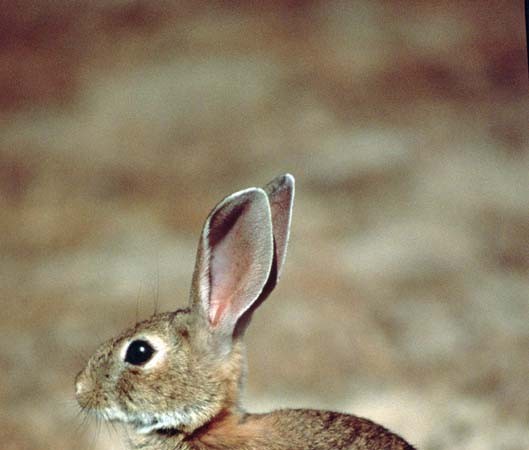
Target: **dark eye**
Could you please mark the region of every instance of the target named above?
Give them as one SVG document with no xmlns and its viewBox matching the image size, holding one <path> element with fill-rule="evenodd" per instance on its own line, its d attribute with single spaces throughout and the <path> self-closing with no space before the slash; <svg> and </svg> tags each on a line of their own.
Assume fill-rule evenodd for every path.
<svg viewBox="0 0 529 450">
<path fill-rule="evenodd" d="M 150 343 L 144 340 L 133 340 L 129 345 L 126 352 L 125 361 L 131 364 L 136 365 L 142 365 L 149 361 L 152 357 L 155 352 L 155 350 Z"/>
</svg>

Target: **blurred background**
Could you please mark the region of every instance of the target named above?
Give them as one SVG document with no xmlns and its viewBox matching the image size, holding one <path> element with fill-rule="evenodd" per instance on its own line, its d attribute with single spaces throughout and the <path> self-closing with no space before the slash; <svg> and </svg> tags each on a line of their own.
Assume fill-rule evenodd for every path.
<svg viewBox="0 0 529 450">
<path fill-rule="evenodd" d="M 198 235 L 207 213 L 224 195 L 249 186 L 262 185 L 278 174 L 291 171 L 298 181 L 291 242 L 284 275 L 274 295 L 260 308 L 247 335 L 250 373 L 244 403 L 253 412 L 280 407 L 319 407 L 351 412 L 379 421 L 424 450 L 528 450 L 529 444 L 529 146 L 527 73 L 522 2 L 494 1 L 225 1 L 110 1 L 21 0 L 0 2 L 0 442 L 3 450 L 64 449 L 125 449 L 119 434 L 78 417 L 72 380 L 98 344 L 155 310 L 170 310 L 186 304 Z"/>
</svg>

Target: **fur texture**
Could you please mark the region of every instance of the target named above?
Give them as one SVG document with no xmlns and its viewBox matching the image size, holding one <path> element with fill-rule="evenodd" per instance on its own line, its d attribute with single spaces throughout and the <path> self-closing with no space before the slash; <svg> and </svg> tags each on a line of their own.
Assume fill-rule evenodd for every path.
<svg viewBox="0 0 529 450">
<path fill-rule="evenodd" d="M 199 245 L 190 298 L 189 308 L 156 315 L 138 324 L 101 346 L 90 359 L 76 381 L 76 397 L 82 408 L 106 420 L 119 422 L 130 428 L 129 439 L 130 448 L 150 450 L 316 450 L 339 449 L 374 450 L 412 450 L 411 446 L 401 438 L 369 420 L 334 412 L 310 410 L 281 410 L 259 415 L 244 413 L 239 404 L 239 395 L 245 372 L 243 334 L 254 310 L 271 292 L 281 273 L 287 246 L 295 182 L 289 174 L 271 181 L 264 189 L 252 188 L 231 195 L 214 208 L 205 223 Z"/>
</svg>

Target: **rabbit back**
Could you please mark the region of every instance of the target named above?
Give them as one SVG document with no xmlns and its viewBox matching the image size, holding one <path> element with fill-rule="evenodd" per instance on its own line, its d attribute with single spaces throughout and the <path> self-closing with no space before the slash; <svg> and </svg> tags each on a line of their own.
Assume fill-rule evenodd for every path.
<svg viewBox="0 0 529 450">
<path fill-rule="evenodd" d="M 283 445 L 276 450 L 296 449 L 302 450 L 328 450 L 332 449 L 349 450 L 415 450 L 404 439 L 370 420 L 352 415 L 329 411 L 306 409 L 286 409 L 275 411 L 267 415 L 266 420 L 271 422 L 271 427 L 277 432 L 277 438 Z"/>
<path fill-rule="evenodd" d="M 337 412 L 306 409 L 283 409 L 264 414 L 231 414 L 221 415 L 182 441 L 178 435 L 173 439 L 168 435 L 165 440 L 158 440 L 149 446 L 148 436 L 135 444 L 134 448 L 150 450 L 310 450 L 416 450 L 399 436 L 379 425 L 367 419 Z"/>
</svg>

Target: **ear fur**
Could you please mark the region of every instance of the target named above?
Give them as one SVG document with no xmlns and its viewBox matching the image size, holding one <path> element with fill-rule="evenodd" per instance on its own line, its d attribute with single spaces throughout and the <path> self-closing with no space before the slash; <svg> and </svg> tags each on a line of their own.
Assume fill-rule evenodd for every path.
<svg viewBox="0 0 529 450">
<path fill-rule="evenodd" d="M 274 257 L 269 277 L 258 299 L 251 305 L 238 322 L 234 334 L 234 338 L 241 338 L 243 335 L 251 319 L 253 313 L 274 289 L 281 275 L 285 259 L 289 237 L 295 189 L 295 181 L 293 176 L 288 173 L 277 177 L 267 184 L 264 188 L 269 200 L 272 217 L 274 245 Z"/>
<path fill-rule="evenodd" d="M 274 287 L 281 275 L 285 259 L 289 237 L 295 189 L 295 181 L 293 176 L 287 173 L 274 179 L 265 186 L 264 189 L 268 196 L 271 210 L 273 228 L 274 246 L 274 257 L 277 269 L 274 283 Z"/>
<path fill-rule="evenodd" d="M 212 211 L 205 222 L 199 244 L 191 294 L 191 305 L 194 315 L 200 319 L 199 327 L 206 326 L 212 335 L 223 336 L 230 340 L 238 320 L 259 296 L 269 277 L 273 256 L 272 218 L 267 194 L 261 188 L 249 188 L 226 197 Z"/>
</svg>

